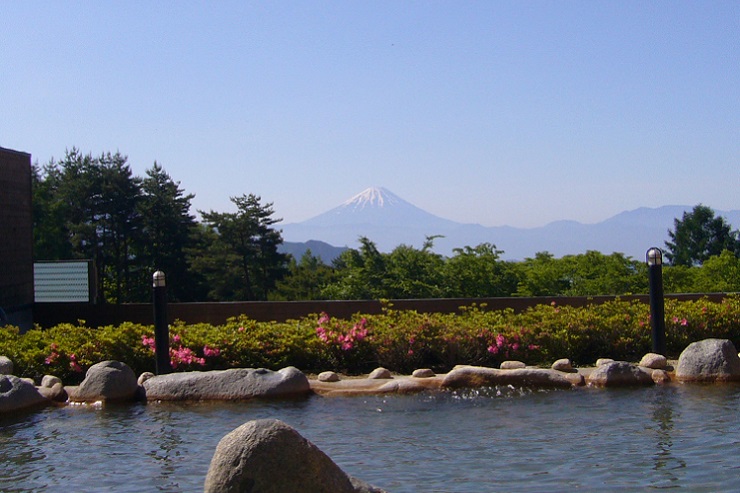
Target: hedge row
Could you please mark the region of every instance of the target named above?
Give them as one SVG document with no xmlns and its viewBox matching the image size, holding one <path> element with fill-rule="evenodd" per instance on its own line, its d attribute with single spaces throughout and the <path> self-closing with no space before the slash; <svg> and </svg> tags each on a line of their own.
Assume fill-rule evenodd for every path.
<svg viewBox="0 0 740 493">
<path fill-rule="evenodd" d="M 641 302 L 616 301 L 579 308 L 554 304 L 537 306 L 520 313 L 507 310 L 490 311 L 478 305 L 463 307 L 460 314 L 419 313 L 415 311 L 396 310 L 389 303 L 379 315 L 357 315 L 349 319 L 335 319 L 329 314 L 318 314 L 282 323 L 262 323 L 243 317 L 233 318 L 223 325 L 173 323 L 170 327 L 170 356 L 175 371 L 219 369 L 234 367 L 260 367 L 276 369 L 292 365 L 308 373 L 332 370 L 355 374 L 365 373 L 379 366 L 404 374 L 421 367 L 446 372 L 458 363 L 497 367 L 503 360 L 514 359 L 534 365 L 550 365 L 555 359 L 568 358 L 576 365 L 590 365 L 599 357 L 635 361 L 652 348 L 649 307 Z M 130 323 L 91 329 L 82 321 L 78 324 L 61 324 L 49 329 L 34 329 L 22 334 L 14 327 L 0 328 L 0 355 L 6 355 L 13 361 L 18 375 L 37 379 L 46 374 L 57 375 L 69 384 L 81 381 L 87 368 L 100 361 L 111 359 L 125 362 L 138 374 L 155 369 L 153 327 Z M 736 346 L 740 341 L 740 296 L 731 296 L 721 302 L 666 300 L 666 322 L 667 356 L 675 358 L 691 342 L 711 337 L 731 339 Z"/>
</svg>

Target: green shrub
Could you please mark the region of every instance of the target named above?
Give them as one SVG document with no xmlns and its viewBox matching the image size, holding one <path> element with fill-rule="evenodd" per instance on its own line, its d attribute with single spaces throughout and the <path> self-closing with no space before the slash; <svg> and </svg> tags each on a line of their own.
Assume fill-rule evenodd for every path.
<svg viewBox="0 0 740 493">
<path fill-rule="evenodd" d="M 577 365 L 591 365 L 599 356 L 634 362 L 652 348 L 649 306 L 643 303 L 618 300 L 579 308 L 552 304 L 535 306 L 521 313 L 506 310 L 488 311 L 484 305 L 461 307 L 459 314 L 424 313 L 395 309 L 388 303 L 379 315 L 357 314 L 349 319 L 335 319 L 329 314 L 317 314 L 281 323 L 256 322 L 243 316 L 230 319 L 223 325 L 173 323 L 170 327 L 170 358 L 176 371 L 220 369 L 242 367 L 277 369 L 291 365 L 311 374 L 332 369 L 352 374 L 365 373 L 379 366 L 404 374 L 422 366 L 445 372 L 460 363 L 496 367 L 504 360 L 515 359 L 533 365 L 550 365 L 555 359 L 569 358 Z M 79 383 L 90 366 L 100 361 L 111 359 L 125 362 L 138 374 L 155 369 L 153 327 L 130 323 L 92 329 L 81 324 L 59 324 L 47 330 L 33 329 L 23 334 L 15 327 L 0 327 L 0 353 L 11 358 L 17 375 L 39 379 L 46 374 L 56 374 L 68 384 Z M 667 356 L 674 358 L 691 342 L 712 337 L 730 339 L 737 347 L 740 342 L 740 296 L 731 296 L 718 303 L 705 299 L 694 301 L 667 300 L 665 306 Z"/>
</svg>

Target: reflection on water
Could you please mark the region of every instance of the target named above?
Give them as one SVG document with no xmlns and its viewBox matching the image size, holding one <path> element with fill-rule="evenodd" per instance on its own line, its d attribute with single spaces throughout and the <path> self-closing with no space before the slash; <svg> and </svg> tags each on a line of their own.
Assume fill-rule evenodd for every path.
<svg viewBox="0 0 740 493">
<path fill-rule="evenodd" d="M 249 420 L 272 417 L 282 419 L 323 450 L 348 473 L 394 492 L 435 492 L 642 491 L 678 488 L 691 491 L 727 491 L 735 488 L 739 471 L 734 457 L 740 444 L 740 425 L 736 419 L 740 396 L 740 386 L 670 386 L 641 389 L 587 389 L 543 391 L 503 387 L 403 396 L 372 396 L 349 398 L 320 398 L 268 402 L 159 404 L 96 407 L 80 406 L 53 408 L 15 418 L 0 417 L 0 491 L 149 491 L 182 492 L 200 491 L 216 444 L 225 434 Z"/>
<path fill-rule="evenodd" d="M 679 478 L 675 472 L 676 469 L 682 469 L 686 467 L 686 462 L 672 453 L 673 442 L 674 412 L 680 417 L 680 402 L 677 402 L 677 393 L 675 387 L 663 387 L 655 390 L 651 404 L 654 410 L 652 414 L 654 423 L 653 429 L 656 439 L 656 449 L 652 458 L 654 463 L 653 469 L 658 473 L 655 486 L 664 489 L 680 487 Z"/>
</svg>

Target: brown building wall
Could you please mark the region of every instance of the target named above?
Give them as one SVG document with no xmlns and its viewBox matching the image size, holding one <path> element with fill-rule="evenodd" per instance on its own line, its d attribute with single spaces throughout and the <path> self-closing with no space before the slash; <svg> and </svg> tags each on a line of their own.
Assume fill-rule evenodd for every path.
<svg viewBox="0 0 740 493">
<path fill-rule="evenodd" d="M 32 310 L 34 298 L 33 271 L 33 247 L 31 181 L 31 154 L 0 148 L 0 306 L 5 312 L 10 323 L 26 328 L 32 324 Z"/>
<path fill-rule="evenodd" d="M 256 321 L 284 321 L 322 312 L 336 318 L 348 318 L 357 313 L 378 314 L 382 312 L 383 305 L 378 301 L 315 301 L 269 302 L 181 303 L 172 303 L 167 306 L 168 321 L 178 320 L 191 324 L 199 323 L 224 324 L 228 318 L 244 315 Z M 120 305 L 77 303 L 37 303 L 34 309 L 34 322 L 45 329 L 61 323 L 76 323 L 83 319 L 86 326 L 95 327 L 120 324 L 127 321 L 147 325 L 154 325 L 153 308 L 152 304 L 124 304 Z M 626 296 L 501 298 L 390 300 L 394 309 L 403 310 L 414 310 L 424 313 L 452 313 L 459 312 L 460 307 L 476 304 L 488 310 L 498 310 L 510 308 L 517 312 L 539 304 L 549 304 L 555 301 L 558 305 L 583 306 L 607 302 L 618 298 L 625 301 L 632 300 L 649 303 L 648 295 Z M 706 297 L 714 301 L 720 301 L 726 295 L 717 294 L 688 294 L 666 295 L 666 299 L 694 300 Z"/>
</svg>

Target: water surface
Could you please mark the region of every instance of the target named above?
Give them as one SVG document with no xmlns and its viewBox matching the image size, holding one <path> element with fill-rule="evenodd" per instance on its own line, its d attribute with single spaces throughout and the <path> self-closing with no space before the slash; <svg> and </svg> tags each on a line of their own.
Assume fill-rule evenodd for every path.
<svg viewBox="0 0 740 493">
<path fill-rule="evenodd" d="M 12 418 L 0 417 L 0 490 L 7 492 L 65 491 L 166 492 L 200 492 L 217 442 L 227 433 L 250 419 L 280 418 L 324 451 L 346 472 L 395 493 L 432 492 L 648 491 L 671 489 L 695 492 L 729 491 L 738 489 L 740 440 L 740 385 L 672 385 L 635 389 L 588 389 L 533 391 L 506 387 L 402 396 L 340 397 L 234 403 L 169 403 L 98 407 L 76 406 L 49 409 Z"/>
</svg>

